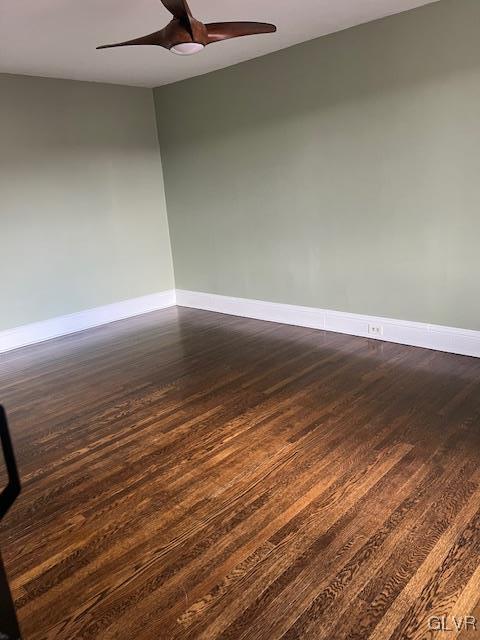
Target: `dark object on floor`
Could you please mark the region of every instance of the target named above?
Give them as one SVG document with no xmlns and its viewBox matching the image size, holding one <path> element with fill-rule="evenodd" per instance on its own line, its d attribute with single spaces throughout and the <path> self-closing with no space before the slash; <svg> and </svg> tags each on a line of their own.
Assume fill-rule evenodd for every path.
<svg viewBox="0 0 480 640">
<path fill-rule="evenodd" d="M 0 520 L 3 518 L 18 496 L 21 490 L 20 480 L 16 464 L 5 412 L 2 406 L 0 406 L 0 437 L 3 453 L 8 475 L 8 484 L 3 490 L 0 495 Z M 16 640 L 20 639 L 20 632 L 4 566 L 0 554 L 0 640 Z"/>
</svg>

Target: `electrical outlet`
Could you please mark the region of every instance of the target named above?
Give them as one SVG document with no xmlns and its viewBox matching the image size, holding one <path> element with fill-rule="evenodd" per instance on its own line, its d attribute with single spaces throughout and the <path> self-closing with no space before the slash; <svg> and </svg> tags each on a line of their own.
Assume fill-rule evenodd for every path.
<svg viewBox="0 0 480 640">
<path fill-rule="evenodd" d="M 374 337 L 379 337 L 383 335 L 383 326 L 381 325 L 373 324 L 369 324 L 368 327 L 368 334 Z"/>
</svg>

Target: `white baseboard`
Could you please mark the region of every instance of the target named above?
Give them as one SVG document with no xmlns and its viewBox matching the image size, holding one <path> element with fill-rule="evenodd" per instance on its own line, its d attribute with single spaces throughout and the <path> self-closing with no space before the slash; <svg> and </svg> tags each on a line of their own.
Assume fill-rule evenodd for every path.
<svg viewBox="0 0 480 640">
<path fill-rule="evenodd" d="M 83 330 L 156 310 L 174 306 L 176 302 L 175 289 L 165 291 L 99 307 L 47 320 L 26 325 L 7 330 L 0 331 L 0 353 L 54 338 L 78 332 Z"/>
<path fill-rule="evenodd" d="M 480 357 L 480 331 L 468 330 L 429 324 L 306 307 L 225 296 L 213 294 L 174 289 L 116 303 L 3 331 L 0 331 L 0 353 L 73 333 L 119 320 L 176 305 L 244 317 L 329 331 L 475 357 Z M 378 336 L 369 333 L 370 325 L 381 326 L 382 334 Z"/>
<path fill-rule="evenodd" d="M 480 357 L 480 331 L 476 331 L 408 321 L 334 311 L 316 308 L 290 305 L 204 293 L 181 290 L 176 289 L 176 305 L 262 320 L 312 328 L 358 336 L 474 357 Z M 381 327 L 382 335 L 371 335 L 369 331 L 370 324 Z"/>
</svg>

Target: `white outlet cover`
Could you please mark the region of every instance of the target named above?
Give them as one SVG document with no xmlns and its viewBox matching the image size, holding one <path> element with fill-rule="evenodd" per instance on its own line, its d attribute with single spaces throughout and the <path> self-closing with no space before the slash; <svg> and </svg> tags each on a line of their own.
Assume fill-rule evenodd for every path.
<svg viewBox="0 0 480 640">
<path fill-rule="evenodd" d="M 369 324 L 368 327 L 368 332 L 370 335 L 379 336 L 383 335 L 383 327 L 384 326 L 380 325 Z"/>
</svg>

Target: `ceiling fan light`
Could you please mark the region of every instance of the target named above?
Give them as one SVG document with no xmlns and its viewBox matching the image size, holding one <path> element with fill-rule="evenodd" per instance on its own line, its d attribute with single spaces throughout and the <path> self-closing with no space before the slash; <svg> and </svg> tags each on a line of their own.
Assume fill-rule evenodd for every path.
<svg viewBox="0 0 480 640">
<path fill-rule="evenodd" d="M 178 55 L 186 56 L 187 55 L 192 55 L 198 53 L 204 49 L 204 45 L 199 43 L 193 42 L 189 42 L 187 43 L 180 43 L 171 47 L 170 51 Z"/>
</svg>

